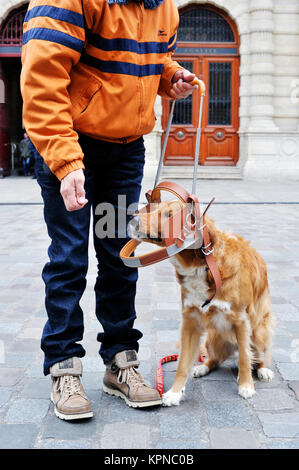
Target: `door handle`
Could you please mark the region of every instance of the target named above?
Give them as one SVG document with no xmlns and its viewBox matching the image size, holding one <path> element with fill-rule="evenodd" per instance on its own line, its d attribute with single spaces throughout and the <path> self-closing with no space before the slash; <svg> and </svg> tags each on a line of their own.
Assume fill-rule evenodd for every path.
<svg viewBox="0 0 299 470">
<path fill-rule="evenodd" d="M 177 133 L 177 137 L 180 139 L 182 139 L 185 135 L 185 133 L 181 130 L 180 129 Z"/>
</svg>

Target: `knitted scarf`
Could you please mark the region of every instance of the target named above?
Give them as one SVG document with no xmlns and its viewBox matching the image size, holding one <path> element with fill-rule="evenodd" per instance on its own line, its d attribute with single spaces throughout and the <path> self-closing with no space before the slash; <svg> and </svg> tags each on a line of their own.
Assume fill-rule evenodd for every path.
<svg viewBox="0 0 299 470">
<path fill-rule="evenodd" d="M 162 4 L 164 0 L 143 0 L 144 6 L 147 9 L 153 9 L 157 8 L 160 4 Z M 129 0 L 107 0 L 107 2 L 110 6 L 111 5 L 116 3 L 120 5 L 125 5 L 129 3 Z"/>
</svg>

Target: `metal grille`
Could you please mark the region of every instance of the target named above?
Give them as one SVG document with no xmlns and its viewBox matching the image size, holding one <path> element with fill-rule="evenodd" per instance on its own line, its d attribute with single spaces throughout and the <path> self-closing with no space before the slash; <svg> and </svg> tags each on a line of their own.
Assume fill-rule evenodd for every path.
<svg viewBox="0 0 299 470">
<path fill-rule="evenodd" d="M 231 125 L 232 84 L 232 63 L 209 63 L 209 125 Z"/>
<path fill-rule="evenodd" d="M 234 34 L 230 26 L 224 18 L 220 14 L 203 7 L 199 7 L 188 11 L 180 15 L 180 24 L 178 30 L 178 41 L 183 41 L 212 42 L 235 42 Z"/>
<path fill-rule="evenodd" d="M 27 9 L 27 4 L 26 7 L 10 15 L 7 19 L 3 24 L 0 31 L 0 45 L 6 45 L 21 46 L 22 44 L 23 24 L 25 16 Z"/>
<path fill-rule="evenodd" d="M 179 124 L 181 125 L 192 124 L 192 95 L 191 95 L 184 99 L 182 99 L 177 101 L 175 106 L 173 120 L 173 124 Z M 180 65 L 191 72 L 193 72 L 193 63 L 191 62 L 183 61 L 179 61 Z"/>
</svg>

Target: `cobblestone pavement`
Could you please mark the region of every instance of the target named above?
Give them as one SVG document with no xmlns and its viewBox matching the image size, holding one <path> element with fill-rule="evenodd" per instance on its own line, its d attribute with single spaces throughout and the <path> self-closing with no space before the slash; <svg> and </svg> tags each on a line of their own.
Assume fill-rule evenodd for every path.
<svg viewBox="0 0 299 470">
<path fill-rule="evenodd" d="M 102 391 L 103 366 L 98 357 L 96 335 L 100 327 L 95 317 L 93 287 L 96 274 L 96 265 L 91 247 L 87 289 L 81 303 L 85 313 L 85 335 L 82 343 L 87 353 L 83 361 L 84 372 L 83 383 L 94 409 L 94 418 L 88 421 L 71 423 L 62 421 L 55 417 L 50 399 L 50 380 L 42 374 L 42 354 L 39 348 L 41 331 L 46 319 L 43 296 L 44 288 L 40 274 L 47 257 L 48 238 L 43 221 L 39 192 L 34 181 L 23 178 L 7 178 L 0 181 L 0 437 L 0 448 L 103 448 L 192 449 L 203 448 L 299 448 L 299 225 L 298 212 L 299 194 L 297 185 L 285 183 L 276 184 L 235 181 L 205 181 L 200 184 L 200 199 L 206 201 L 216 193 L 219 204 L 211 207 L 210 213 L 219 228 L 229 229 L 249 239 L 267 261 L 273 306 L 277 321 L 273 352 L 273 367 L 275 378 L 272 383 L 259 383 L 255 376 L 256 396 L 246 401 L 237 395 L 236 360 L 230 360 L 206 377 L 188 380 L 185 401 L 178 407 L 137 410 L 127 407 L 122 400 L 105 395 Z M 155 385 L 155 373 L 157 362 L 162 356 L 177 352 L 176 343 L 179 337 L 180 314 L 179 309 L 179 288 L 175 281 L 173 269 L 169 262 L 165 262 L 140 270 L 136 303 L 138 315 L 136 326 L 145 333 L 140 343 L 141 371 L 150 384 Z M 177 363 L 164 365 L 165 390 L 173 383 Z M 10 202 L 38 203 L 25 205 L 9 205 Z M 253 204 L 236 204 L 250 200 Z M 278 201 L 282 204 L 270 204 Z"/>
</svg>

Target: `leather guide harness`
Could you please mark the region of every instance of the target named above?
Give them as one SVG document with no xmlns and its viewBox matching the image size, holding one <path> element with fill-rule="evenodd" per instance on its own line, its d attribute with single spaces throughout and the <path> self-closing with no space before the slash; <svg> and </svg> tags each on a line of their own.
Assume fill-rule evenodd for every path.
<svg viewBox="0 0 299 470">
<path fill-rule="evenodd" d="M 215 292 L 203 303 L 202 308 L 209 304 L 221 288 L 221 276 L 213 254 L 213 249 L 208 230 L 205 224 L 205 215 L 208 209 L 213 202 L 214 198 L 209 203 L 202 215 L 200 209 L 199 202 L 196 196 L 196 182 L 197 178 L 201 131 L 201 127 L 203 104 L 203 98 L 205 94 L 205 85 L 203 81 L 196 78 L 189 83 L 192 85 L 198 85 L 200 92 L 200 101 L 199 118 L 196 139 L 193 180 L 192 190 L 191 194 L 178 184 L 173 182 L 162 182 L 158 183 L 161 171 L 166 148 L 174 111 L 175 99 L 172 103 L 163 146 L 155 180 L 154 189 L 147 192 L 146 196 L 148 204 L 134 214 L 150 213 L 150 204 L 161 202 L 161 191 L 165 191 L 174 195 L 183 203 L 182 208 L 169 218 L 166 222 L 169 235 L 162 238 L 166 246 L 138 256 L 132 256 L 133 252 L 142 241 L 140 240 L 132 239 L 124 246 L 120 252 L 120 256 L 125 265 L 131 267 L 141 267 L 150 265 L 166 259 L 186 249 L 196 248 L 200 248 L 214 281 L 215 287 Z"/>
</svg>

